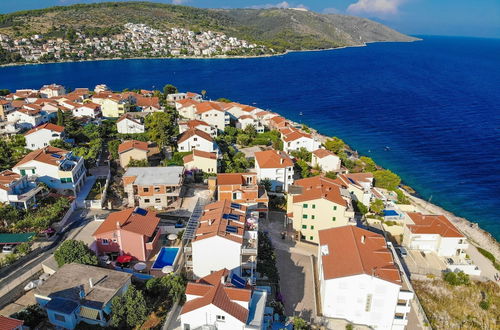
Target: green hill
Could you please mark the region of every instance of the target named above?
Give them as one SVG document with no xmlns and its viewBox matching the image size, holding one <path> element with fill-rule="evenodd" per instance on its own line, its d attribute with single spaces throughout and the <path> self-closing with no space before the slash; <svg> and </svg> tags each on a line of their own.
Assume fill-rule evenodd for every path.
<svg viewBox="0 0 500 330">
<path fill-rule="evenodd" d="M 39 34 L 56 37 L 67 37 L 67 31 L 81 31 L 89 35 L 101 36 L 119 33 L 125 23 L 143 23 L 158 29 L 177 27 L 187 28 L 196 32 L 209 30 L 223 32 L 228 35 L 270 47 L 278 51 L 291 50 L 321 49 L 335 47 L 359 45 L 369 42 L 384 41 L 411 41 L 416 39 L 404 35 L 381 24 L 362 18 L 340 15 L 324 15 L 313 12 L 290 9 L 264 9 L 260 10 L 246 9 L 206 9 L 146 2 L 108 2 L 104 3 L 51 7 L 47 9 L 24 11 L 0 15 L 0 33 L 16 38 Z"/>
</svg>

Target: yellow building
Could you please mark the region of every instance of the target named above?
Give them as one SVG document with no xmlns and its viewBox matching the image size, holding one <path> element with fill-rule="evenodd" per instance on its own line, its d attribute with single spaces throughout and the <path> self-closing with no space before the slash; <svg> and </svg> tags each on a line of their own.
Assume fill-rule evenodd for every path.
<svg viewBox="0 0 500 330">
<path fill-rule="evenodd" d="M 319 243 L 318 231 L 320 230 L 343 226 L 350 224 L 355 225 L 354 214 L 349 193 L 335 180 L 330 179 L 323 177 L 318 176 L 309 178 L 297 180 L 290 188 L 288 193 L 287 208 L 287 220 L 292 222 L 294 230 L 296 234 L 296 239 L 315 243 Z"/>
<path fill-rule="evenodd" d="M 104 93 L 95 94 L 92 98 L 92 102 L 99 104 L 101 107 L 102 117 L 116 118 L 120 117 L 124 114 L 130 110 L 131 100 L 129 95 L 121 94 L 116 94 L 109 92 L 102 92 Z"/>
<path fill-rule="evenodd" d="M 129 163 L 132 159 L 137 161 L 138 160 L 148 160 L 148 155 L 150 151 L 147 142 L 140 141 L 134 140 L 129 140 L 120 144 L 118 148 L 118 152 L 120 161 L 120 165 L 125 168 Z"/>
<path fill-rule="evenodd" d="M 206 173 L 217 173 L 218 166 L 217 159 L 217 153 L 205 152 L 194 148 L 191 154 L 187 155 L 183 158 L 184 164 L 186 170 L 200 170 Z"/>
</svg>

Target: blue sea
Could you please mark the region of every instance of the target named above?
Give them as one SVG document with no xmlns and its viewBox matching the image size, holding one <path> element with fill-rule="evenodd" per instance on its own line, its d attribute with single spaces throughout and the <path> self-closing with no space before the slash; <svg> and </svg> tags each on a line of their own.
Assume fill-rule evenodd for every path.
<svg viewBox="0 0 500 330">
<path fill-rule="evenodd" d="M 373 157 L 376 162 L 396 172 L 424 198 L 474 222 L 500 240 L 500 39 L 491 39 L 420 36 L 424 41 L 409 43 L 377 43 L 362 47 L 316 52 L 299 52 L 268 58 L 195 60 L 188 59 L 100 61 L 0 68 L 0 88 L 38 88 L 43 84 L 55 82 L 70 87 L 91 87 L 102 82 L 116 90 L 127 88 L 160 88 L 169 82 L 181 89 L 197 92 L 205 89 L 209 98 L 223 97 L 278 112 L 287 117 L 314 127 L 324 134 L 339 136 L 361 153 Z"/>
</svg>

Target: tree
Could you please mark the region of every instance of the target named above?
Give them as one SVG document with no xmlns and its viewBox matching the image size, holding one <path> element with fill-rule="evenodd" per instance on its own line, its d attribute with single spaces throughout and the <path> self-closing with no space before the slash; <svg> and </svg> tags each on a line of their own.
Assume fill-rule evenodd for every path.
<svg viewBox="0 0 500 330">
<path fill-rule="evenodd" d="M 270 179 L 269 178 L 265 178 L 260 181 L 260 185 L 262 185 L 265 189 L 267 191 L 271 191 L 272 187 L 272 184 Z"/>
<path fill-rule="evenodd" d="M 337 173 L 333 171 L 329 171 L 325 173 L 325 177 L 332 179 L 336 179 L 337 177 Z"/>
<path fill-rule="evenodd" d="M 155 112 L 145 117 L 145 124 L 147 133 L 149 140 L 157 143 L 159 147 L 163 147 L 167 145 L 172 145 L 174 141 L 173 140 L 176 134 L 177 125 L 175 125 L 176 119 L 176 115 L 172 112 Z"/>
<path fill-rule="evenodd" d="M 306 178 L 311 176 L 311 171 L 310 173 L 309 167 L 305 160 L 301 159 L 299 159 L 296 163 L 296 165 L 301 174 L 302 179 L 303 178 Z"/>
<path fill-rule="evenodd" d="M 293 321 L 294 330 L 304 330 L 309 329 L 309 326 L 307 322 L 303 319 L 299 317 L 295 317 L 294 316 Z"/>
<path fill-rule="evenodd" d="M 12 315 L 13 318 L 24 321 L 24 326 L 26 326 L 34 329 L 46 318 L 46 314 L 44 310 L 37 304 L 33 304 L 28 306 L 20 311 Z"/>
<path fill-rule="evenodd" d="M 363 169 L 364 167 L 364 172 L 375 172 L 377 169 L 376 164 L 371 157 L 362 156 L 360 159 L 364 164 Z"/>
<path fill-rule="evenodd" d="M 16 221 L 22 217 L 22 212 L 18 209 L 14 207 L 9 204 L 4 204 L 0 206 L 0 217 L 3 227 L 7 228 L 11 225 L 15 223 Z"/>
<path fill-rule="evenodd" d="M 206 96 L 207 92 L 206 90 L 202 90 L 201 93 L 203 100 Z"/>
<path fill-rule="evenodd" d="M 71 150 L 72 149 L 72 145 L 71 144 L 66 142 L 61 139 L 56 139 L 49 141 L 49 144 L 54 147 L 63 149 L 67 150 Z"/>
<path fill-rule="evenodd" d="M 167 297 L 173 302 L 179 299 L 183 296 L 185 292 L 186 282 L 181 276 L 177 275 L 171 273 L 165 276 L 159 278 L 155 278 L 151 279 L 146 282 L 146 289 L 149 295 L 159 297 L 163 299 Z"/>
<path fill-rule="evenodd" d="M 245 134 L 246 134 L 252 139 L 253 139 L 257 136 L 257 132 L 254 126 L 252 125 L 247 125 L 244 130 L 243 130 Z"/>
<path fill-rule="evenodd" d="M 172 84 L 168 84 L 164 86 L 163 91 L 165 96 L 170 95 L 168 94 L 173 94 L 178 93 L 178 89 L 174 86 Z"/>
<path fill-rule="evenodd" d="M 249 145 L 250 141 L 251 141 L 251 137 L 249 135 L 245 134 L 238 134 L 236 142 L 238 142 L 236 143 L 242 146 L 246 146 Z"/>
<path fill-rule="evenodd" d="M 370 210 L 376 214 L 380 214 L 383 210 L 384 208 L 384 204 L 382 200 L 378 199 L 377 199 L 371 203 L 370 206 Z"/>
<path fill-rule="evenodd" d="M 83 241 L 73 240 L 65 240 L 55 252 L 54 255 L 56 261 L 59 267 L 65 264 L 70 263 L 76 263 L 90 265 L 97 265 L 98 261 L 97 257 L 94 253 Z"/>
<path fill-rule="evenodd" d="M 368 209 L 361 201 L 357 201 L 357 199 L 353 204 L 353 205 L 357 211 L 358 212 L 362 214 L 363 216 L 367 214 L 368 213 Z"/>
<path fill-rule="evenodd" d="M 118 149 L 119 144 L 120 146 L 120 141 L 118 140 L 112 140 L 108 142 L 108 150 L 113 160 L 114 158 L 115 160 L 119 158 Z"/>
<path fill-rule="evenodd" d="M 325 148 L 330 151 L 337 154 L 345 148 L 345 142 L 341 139 L 336 137 L 332 137 L 332 138 L 327 140 L 325 143 Z"/>
<path fill-rule="evenodd" d="M 302 147 L 298 150 L 295 150 L 290 152 L 290 154 L 296 158 L 304 160 L 304 161 L 309 162 L 311 161 L 312 153 L 307 150 L 306 148 Z"/>
<path fill-rule="evenodd" d="M 64 126 L 64 115 L 62 111 L 63 110 L 58 109 L 57 114 L 57 125 L 62 126 Z"/>
<path fill-rule="evenodd" d="M 147 159 L 136 160 L 132 158 L 128 161 L 127 167 L 149 167 L 149 163 Z"/>
<path fill-rule="evenodd" d="M 131 284 L 123 296 L 117 296 L 113 298 L 111 309 L 112 313 L 111 322 L 111 326 L 119 328 L 134 328 L 141 325 L 145 320 L 148 314 L 147 304 L 142 292 L 138 290 Z"/>
<path fill-rule="evenodd" d="M 215 101 L 219 102 L 230 103 L 232 102 L 230 99 L 224 98 L 219 98 Z"/>
<path fill-rule="evenodd" d="M 389 170 L 378 170 L 373 173 L 375 182 L 375 186 L 378 187 L 384 188 L 390 190 L 396 190 L 399 185 L 401 181 L 400 177 L 396 174 Z"/>
<path fill-rule="evenodd" d="M 406 195 L 405 196 L 404 192 L 399 189 L 396 189 L 395 191 L 397 195 L 397 203 L 400 204 L 410 204 L 410 202 Z"/>
<path fill-rule="evenodd" d="M 448 272 L 444 274 L 443 279 L 449 284 L 453 286 L 468 285 L 470 282 L 469 276 L 462 271 L 457 272 L 459 273 L 452 272 Z"/>
</svg>

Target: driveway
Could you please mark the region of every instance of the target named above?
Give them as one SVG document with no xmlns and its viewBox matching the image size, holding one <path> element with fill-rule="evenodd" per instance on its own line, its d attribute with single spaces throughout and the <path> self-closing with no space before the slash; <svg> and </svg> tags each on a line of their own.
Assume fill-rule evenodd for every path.
<svg viewBox="0 0 500 330">
<path fill-rule="evenodd" d="M 316 313 L 314 292 L 314 282 L 311 256 L 315 254 L 317 247 L 312 245 L 281 239 L 281 233 L 283 229 L 282 213 L 274 212 L 270 212 L 268 220 L 261 223 L 262 230 L 267 231 L 275 249 L 277 260 L 277 266 L 280 276 L 280 287 L 284 302 L 286 315 L 290 315 L 299 316 L 307 320 L 315 319 Z"/>
<path fill-rule="evenodd" d="M 497 271 L 493 265 L 490 260 L 485 257 L 478 251 L 476 247 L 470 244 L 466 251 L 469 256 L 476 266 L 478 266 L 481 271 L 480 277 L 482 280 L 487 279 L 493 281 L 500 285 L 500 282 L 496 282 L 493 276 L 498 273 L 500 274 L 500 271 Z"/>
</svg>

